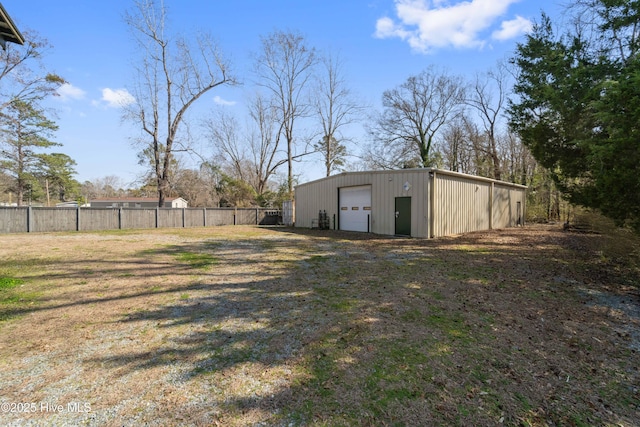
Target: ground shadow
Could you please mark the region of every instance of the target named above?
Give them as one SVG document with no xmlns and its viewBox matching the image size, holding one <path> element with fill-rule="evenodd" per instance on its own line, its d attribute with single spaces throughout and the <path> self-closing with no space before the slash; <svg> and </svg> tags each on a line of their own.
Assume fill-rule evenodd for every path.
<svg viewBox="0 0 640 427">
<path fill-rule="evenodd" d="M 593 311 L 579 290 L 589 278 L 583 275 L 581 265 L 569 265 L 565 235 L 558 233 L 521 236 L 518 229 L 431 240 L 399 238 L 347 232 L 278 228 L 270 238 L 238 238 L 222 243 L 187 243 L 140 253 L 130 261 L 96 271 L 94 275 L 142 274 L 153 277 L 165 274 L 193 277 L 186 283 L 105 298 L 95 296 L 67 303 L 75 306 L 105 304 L 116 299 L 126 300 L 147 296 L 179 294 L 185 297 L 125 314 L 112 320 L 116 325 L 146 325 L 167 333 L 165 341 L 140 348 L 134 346 L 84 360 L 88 367 L 102 367 L 119 376 L 161 367 L 178 367 L 174 379 L 185 384 L 200 381 L 208 387 L 209 403 L 220 410 L 201 422 L 241 423 L 250 412 L 267 425 L 303 425 L 313 423 L 374 425 L 379 424 L 422 425 L 426 424 L 479 425 L 542 423 L 569 424 L 629 421 L 639 400 L 629 388 L 639 376 L 628 371 L 639 358 L 624 352 L 624 337 L 608 337 L 611 329 L 593 327 L 609 319 L 606 312 Z M 207 253 L 218 261 L 205 268 L 175 261 L 181 253 Z M 83 277 L 81 265 L 75 262 L 55 280 L 77 280 Z M 54 310 L 68 305 L 52 304 L 21 311 Z M 236 393 L 232 395 L 219 391 L 234 380 Z M 261 260 L 260 253 L 275 255 L 267 263 Z M 588 389 L 608 385 L 596 396 Z M 581 257 L 571 257 L 572 262 L 581 263 Z"/>
</svg>

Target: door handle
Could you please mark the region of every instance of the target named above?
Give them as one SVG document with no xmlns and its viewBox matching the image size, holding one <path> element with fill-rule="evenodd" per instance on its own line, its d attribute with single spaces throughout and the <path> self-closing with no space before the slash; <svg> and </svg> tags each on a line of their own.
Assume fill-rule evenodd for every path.
<svg viewBox="0 0 640 427">
<path fill-rule="evenodd" d="M 395 213 L 395 218 L 398 218 L 399 217 L 399 213 L 401 212 L 397 211 Z"/>
</svg>

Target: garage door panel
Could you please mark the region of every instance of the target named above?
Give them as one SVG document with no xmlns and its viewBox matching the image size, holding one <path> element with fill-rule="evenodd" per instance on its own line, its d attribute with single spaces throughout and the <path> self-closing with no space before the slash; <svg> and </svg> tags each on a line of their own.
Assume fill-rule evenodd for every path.
<svg viewBox="0 0 640 427">
<path fill-rule="evenodd" d="M 340 230 L 369 232 L 369 218 L 371 211 L 371 185 L 365 185 L 367 186 L 347 187 L 339 188 L 339 204 L 340 208 L 339 221 Z"/>
</svg>

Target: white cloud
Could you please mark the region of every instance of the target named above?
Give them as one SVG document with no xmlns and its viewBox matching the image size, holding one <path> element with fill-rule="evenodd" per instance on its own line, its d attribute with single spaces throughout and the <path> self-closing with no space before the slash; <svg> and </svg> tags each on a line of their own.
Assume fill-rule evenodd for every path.
<svg viewBox="0 0 640 427">
<path fill-rule="evenodd" d="M 498 40 L 506 40 L 520 36 L 529 32 L 532 30 L 532 22 L 529 20 L 518 15 L 515 19 L 507 21 L 502 22 L 500 30 L 493 31 L 492 38 Z"/>
<path fill-rule="evenodd" d="M 102 96 L 101 101 L 105 101 L 108 107 L 119 108 L 131 104 L 135 102 L 135 98 L 125 89 L 117 89 L 103 88 L 102 91 Z"/>
<path fill-rule="evenodd" d="M 219 96 L 215 96 L 213 99 L 214 103 L 219 104 L 217 105 L 232 106 L 236 104 L 236 101 L 228 101 L 224 99 Z"/>
<path fill-rule="evenodd" d="M 377 20 L 375 36 L 379 38 L 397 37 L 407 41 L 413 49 L 424 53 L 428 53 L 439 48 L 451 47 L 458 48 L 482 48 L 486 42 L 481 37 L 483 33 L 495 25 L 511 5 L 520 0 L 474 0 L 453 2 L 441 0 L 395 0 L 396 6 L 397 22 L 387 16 Z M 517 35 L 515 26 L 524 24 L 525 19 L 521 18 L 503 23 L 503 29 L 494 33 L 500 40 L 504 40 L 511 34 Z"/>
<path fill-rule="evenodd" d="M 57 89 L 57 94 L 59 95 L 61 100 L 65 101 L 73 99 L 77 100 L 84 98 L 86 92 L 77 87 L 76 87 L 69 83 L 65 83 Z"/>
</svg>

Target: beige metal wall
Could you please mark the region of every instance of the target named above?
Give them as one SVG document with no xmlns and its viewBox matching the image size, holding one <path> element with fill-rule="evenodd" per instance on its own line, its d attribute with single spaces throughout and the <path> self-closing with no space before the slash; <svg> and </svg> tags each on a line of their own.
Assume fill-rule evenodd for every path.
<svg viewBox="0 0 640 427">
<path fill-rule="evenodd" d="M 437 237 L 470 232 L 480 230 L 490 229 L 490 209 L 491 183 L 476 180 L 463 176 L 440 173 L 435 172 L 436 180 L 434 185 L 433 204 L 433 229 L 432 236 Z"/>
<path fill-rule="evenodd" d="M 428 237 L 428 186 L 429 174 L 424 170 L 402 170 L 374 174 L 372 197 L 372 209 L 375 209 L 374 221 L 372 221 L 372 232 L 380 234 L 391 235 L 395 234 L 395 197 L 411 197 L 411 237 Z"/>
<path fill-rule="evenodd" d="M 436 180 L 434 185 L 432 219 L 433 231 L 432 236 L 437 237 L 483 230 L 512 227 L 523 224 L 526 195 L 526 187 L 514 184 L 445 171 L 435 171 Z M 517 210 L 520 202 L 520 211 Z"/>
<path fill-rule="evenodd" d="M 526 197 L 525 189 L 517 187 L 502 185 L 495 182 L 493 193 L 492 220 L 492 228 L 506 228 L 520 225 L 524 225 L 524 213 Z M 520 205 L 520 209 L 518 212 L 518 202 Z"/>
<path fill-rule="evenodd" d="M 379 234 L 391 235 L 395 234 L 395 197 L 411 197 L 411 236 L 416 237 L 428 237 L 427 196 L 427 185 L 428 175 L 425 170 L 412 170 L 355 172 L 337 175 L 297 186 L 295 194 L 296 217 L 295 222 L 296 227 L 312 227 L 312 219 L 317 219 L 320 210 L 325 210 L 331 220 L 331 227 L 339 228 L 338 219 L 338 188 L 366 185 L 372 185 L 371 216 L 371 232 Z"/>
<path fill-rule="evenodd" d="M 325 210 L 330 217 L 332 229 L 338 216 L 338 189 L 344 187 L 372 185 L 371 231 L 378 234 L 391 235 L 395 234 L 395 197 L 411 197 L 411 236 L 416 237 L 436 237 L 518 225 L 517 202 L 521 203 L 521 217 L 524 218 L 526 187 L 453 172 L 427 169 L 408 169 L 410 170 L 354 172 L 337 175 L 297 186 L 295 194 L 295 207 L 296 211 L 295 226 L 311 228 L 313 219 L 317 219 L 320 210 Z"/>
</svg>

